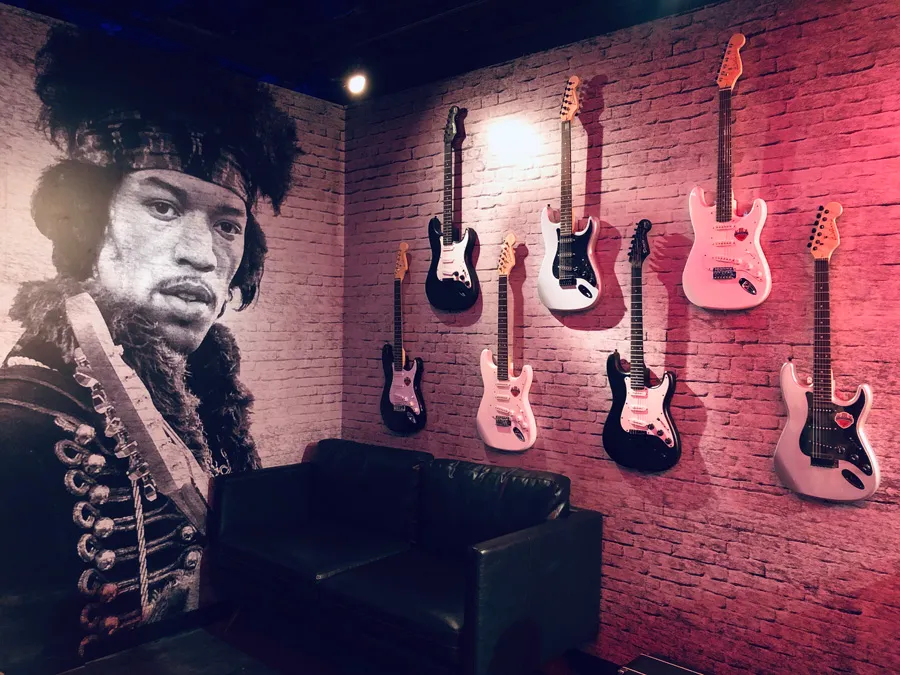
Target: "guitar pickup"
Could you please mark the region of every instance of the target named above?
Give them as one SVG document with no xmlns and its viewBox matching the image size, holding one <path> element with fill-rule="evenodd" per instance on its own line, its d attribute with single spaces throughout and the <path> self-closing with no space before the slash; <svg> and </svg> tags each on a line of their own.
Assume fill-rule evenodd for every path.
<svg viewBox="0 0 900 675">
<path fill-rule="evenodd" d="M 499 427 L 511 427 L 511 418 L 507 416 L 497 415 L 495 418 L 496 425 Z"/>
<path fill-rule="evenodd" d="M 713 267 L 713 279 L 719 280 L 722 279 L 736 279 L 736 270 L 732 267 Z"/>
<path fill-rule="evenodd" d="M 510 396 L 505 394 L 498 394 L 494 396 L 497 401 L 508 401 L 510 400 Z"/>
</svg>

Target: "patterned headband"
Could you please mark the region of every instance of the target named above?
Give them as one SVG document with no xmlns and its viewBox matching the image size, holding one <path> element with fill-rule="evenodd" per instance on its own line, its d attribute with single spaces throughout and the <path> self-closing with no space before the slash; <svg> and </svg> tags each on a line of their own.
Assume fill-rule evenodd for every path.
<svg viewBox="0 0 900 675">
<path fill-rule="evenodd" d="M 236 158 L 232 152 L 213 143 L 204 144 L 205 136 L 201 133 L 186 131 L 180 134 L 166 131 L 143 120 L 138 112 L 117 115 L 97 122 L 83 123 L 76 132 L 74 145 L 69 152 L 72 159 L 103 167 L 116 165 L 131 170 L 154 169 L 171 170 L 187 173 L 229 189 L 236 194 L 249 206 L 253 191 Z"/>
</svg>

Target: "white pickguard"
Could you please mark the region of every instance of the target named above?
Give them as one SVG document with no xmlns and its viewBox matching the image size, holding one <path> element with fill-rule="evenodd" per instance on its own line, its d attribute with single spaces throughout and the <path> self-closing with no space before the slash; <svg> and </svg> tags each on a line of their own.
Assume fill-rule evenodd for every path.
<svg viewBox="0 0 900 675">
<path fill-rule="evenodd" d="M 866 393 L 866 402 L 857 421 L 857 435 L 872 465 L 872 476 L 867 476 L 852 463 L 839 459 L 837 468 L 812 467 L 809 455 L 804 454 L 800 447 L 800 436 L 808 418 L 808 404 L 806 394 L 812 391 L 812 387 L 803 385 L 798 381 L 794 364 L 789 362 L 783 365 L 780 376 L 782 392 L 788 411 L 787 422 L 776 447 L 774 459 L 776 473 L 785 485 L 796 492 L 818 498 L 836 501 L 854 501 L 867 498 L 877 490 L 880 482 L 880 472 L 876 458 L 865 435 L 864 424 L 871 406 L 871 390 L 868 385 L 861 385 L 852 399 L 845 402 L 833 396 L 833 403 L 844 406 L 854 403 L 862 393 Z M 854 487 L 841 475 L 844 469 L 851 471 L 863 482 L 864 490 Z"/>
<path fill-rule="evenodd" d="M 557 253 L 559 223 L 551 222 L 549 214 L 549 206 L 545 206 L 541 214 L 541 228 L 544 244 L 544 256 L 538 278 L 538 292 L 540 300 L 548 309 L 556 311 L 580 311 L 592 307 L 599 299 L 601 289 L 580 278 L 576 278 L 576 285 L 572 287 L 562 287 L 553 273 L 553 263 Z M 593 240 L 597 233 L 597 225 L 590 219 L 592 237 L 587 246 L 589 264 L 593 267 L 595 279 L 599 278 L 593 258 Z M 584 287 L 590 291 L 590 297 L 585 296 L 579 289 L 579 285 Z M 585 228 L 581 233 L 575 233 L 575 238 L 584 236 L 589 228 Z"/>
<path fill-rule="evenodd" d="M 461 240 L 448 245 L 444 244 L 441 237 L 441 251 L 436 272 L 437 278 L 442 281 L 447 280 L 459 281 L 469 288 L 472 286 L 471 273 L 466 264 L 465 255 L 470 236 L 470 230 L 466 229 Z"/>
<path fill-rule="evenodd" d="M 480 367 L 484 386 L 484 393 L 478 410 L 476 427 L 480 437 L 489 446 L 498 450 L 515 451 L 524 451 L 533 446 L 537 437 L 537 428 L 528 397 L 533 378 L 532 366 L 525 365 L 518 377 L 511 377 L 506 381 L 499 381 L 491 350 L 486 348 L 481 355 Z M 499 417 L 510 421 L 509 427 L 497 421 Z M 514 433 L 517 428 L 522 435 L 521 439 Z"/>
<path fill-rule="evenodd" d="M 620 423 L 623 430 L 628 431 L 643 431 L 649 434 L 654 434 L 669 445 L 673 446 L 675 442 L 674 434 L 664 413 L 664 400 L 672 386 L 672 381 L 666 373 L 656 387 L 633 390 L 630 385 L 630 376 L 625 376 L 626 400 L 620 418 Z"/>
<path fill-rule="evenodd" d="M 752 308 L 762 303 L 771 292 L 772 282 L 768 264 L 760 245 L 760 236 L 767 214 L 766 203 L 759 198 L 754 201 L 750 212 L 741 217 L 733 216 L 729 223 L 716 222 L 716 206 L 706 203 L 703 190 L 696 186 L 690 194 L 689 203 L 690 216 L 694 232 L 694 242 L 683 271 L 683 286 L 686 297 L 694 304 L 709 309 L 734 310 Z M 733 267 L 737 277 L 728 279 L 713 279 L 713 269 Z M 755 289 L 755 294 L 747 291 L 739 282 L 745 278 Z M 740 240 L 734 235 L 746 232 L 746 237 Z"/>
<path fill-rule="evenodd" d="M 412 367 L 408 370 L 392 370 L 392 380 L 389 392 L 389 400 L 393 406 L 409 407 L 416 416 L 422 412 L 414 388 L 414 384 L 418 367 L 418 363 L 413 360 Z"/>
</svg>

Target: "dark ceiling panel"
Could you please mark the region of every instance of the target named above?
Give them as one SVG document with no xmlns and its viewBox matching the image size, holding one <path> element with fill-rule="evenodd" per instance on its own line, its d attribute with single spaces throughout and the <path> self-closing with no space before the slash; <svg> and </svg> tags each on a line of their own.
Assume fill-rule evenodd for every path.
<svg viewBox="0 0 900 675">
<path fill-rule="evenodd" d="M 24 0 L 6 0 L 26 9 L 72 22 L 86 29 L 118 33 L 127 39 L 187 51 L 225 67 L 302 92 L 341 103 L 349 101 L 342 82 L 351 69 L 360 68 L 370 74 L 373 95 L 393 92 L 664 16 L 708 4 L 711 0 L 569 0 L 564 3 L 532 3 L 510 0 L 323 0 L 288 3 L 276 0 Z"/>
</svg>

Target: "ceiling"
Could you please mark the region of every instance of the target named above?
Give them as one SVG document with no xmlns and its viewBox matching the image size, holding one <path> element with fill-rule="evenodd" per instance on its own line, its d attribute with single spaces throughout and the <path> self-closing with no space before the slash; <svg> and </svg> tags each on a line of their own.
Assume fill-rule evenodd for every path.
<svg viewBox="0 0 900 675">
<path fill-rule="evenodd" d="M 85 29 L 117 33 L 131 40 L 153 43 L 163 48 L 186 48 L 227 68 L 321 98 L 345 104 L 350 100 L 343 83 L 349 72 L 359 68 L 370 77 L 369 96 L 390 93 L 625 27 L 708 4 L 714 0 L 572 0 L 540 3 L 509 0 L 303 0 L 293 3 L 283 0 L 3 0 L 10 4 L 73 23 Z"/>
</svg>

